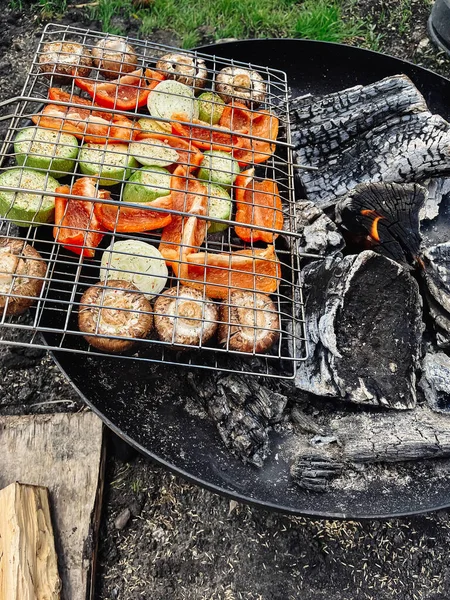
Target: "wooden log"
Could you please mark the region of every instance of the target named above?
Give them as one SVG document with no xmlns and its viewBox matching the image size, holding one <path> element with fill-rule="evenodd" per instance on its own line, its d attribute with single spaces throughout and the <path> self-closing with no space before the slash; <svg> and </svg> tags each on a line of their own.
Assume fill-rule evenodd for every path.
<svg viewBox="0 0 450 600">
<path fill-rule="evenodd" d="M 58 574 L 57 561 L 50 512 L 47 488 L 13 483 L 0 491 L 0 598 L 7 600 L 60 600 L 61 581 Z"/>
<path fill-rule="evenodd" d="M 97 545 L 104 471 L 103 425 L 97 416 L 90 412 L 83 413 L 0 417 L 0 488 L 18 481 L 49 488 L 55 531 L 55 540 L 63 589 L 62 600 L 91 600 L 94 596 L 95 557 Z"/>
</svg>

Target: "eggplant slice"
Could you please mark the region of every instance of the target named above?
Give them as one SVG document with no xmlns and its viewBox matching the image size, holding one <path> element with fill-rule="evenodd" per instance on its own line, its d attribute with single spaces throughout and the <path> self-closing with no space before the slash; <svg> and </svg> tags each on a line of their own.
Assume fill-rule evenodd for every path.
<svg viewBox="0 0 450 600">
<path fill-rule="evenodd" d="M 97 335 L 84 335 L 85 339 L 93 346 L 102 351 L 114 353 L 119 353 L 131 348 L 138 339 L 146 339 L 153 325 L 153 317 L 150 303 L 140 291 L 132 283 L 121 280 L 110 280 L 106 282 L 100 282 L 86 290 L 81 298 L 78 319 L 79 329 L 84 333 Z M 115 337 L 97 337 L 98 334 Z M 130 340 L 121 338 L 135 338 Z"/>
<path fill-rule="evenodd" d="M 232 350 L 250 353 L 264 353 L 279 339 L 280 322 L 278 312 L 271 298 L 265 294 L 242 291 L 231 292 L 228 304 L 223 304 L 220 309 L 219 342 Z"/>
<path fill-rule="evenodd" d="M 188 86 L 200 89 L 205 87 L 207 80 L 207 71 L 205 61 L 188 54 L 180 53 L 170 53 L 160 58 L 155 68 L 160 71 L 169 79 L 175 80 Z"/>
<path fill-rule="evenodd" d="M 185 286 L 180 286 L 179 290 L 175 287 L 169 289 L 157 299 L 154 306 L 155 318 L 155 325 L 159 338 L 163 341 L 175 344 L 195 346 L 202 346 L 213 337 L 217 329 L 218 311 L 217 305 L 199 291 Z"/>
<path fill-rule="evenodd" d="M 30 245 L 20 240 L 5 238 L 0 240 L 0 311 L 6 310 L 6 315 L 18 315 L 26 311 L 39 296 L 43 286 L 47 265 L 39 253 Z"/>
<path fill-rule="evenodd" d="M 215 90 L 225 103 L 229 103 L 235 100 L 243 103 L 249 107 L 256 106 L 265 101 L 267 88 L 262 76 L 256 71 L 246 69 L 232 66 L 223 69 L 218 73 L 215 85 Z"/>
<path fill-rule="evenodd" d="M 54 82 L 65 83 L 70 83 L 71 77 L 88 77 L 92 69 L 92 60 L 90 50 L 79 43 L 73 42 L 65 42 L 58 41 L 44 44 L 42 52 L 39 57 L 39 65 L 40 71 L 48 77 L 53 77 Z"/>
</svg>

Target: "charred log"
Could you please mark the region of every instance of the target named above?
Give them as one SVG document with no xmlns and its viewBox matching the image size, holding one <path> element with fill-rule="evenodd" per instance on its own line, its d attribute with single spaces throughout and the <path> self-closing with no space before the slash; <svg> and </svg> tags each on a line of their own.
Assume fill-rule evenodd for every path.
<svg viewBox="0 0 450 600">
<path fill-rule="evenodd" d="M 374 251 L 401 263 L 411 263 L 417 260 L 419 253 L 421 237 L 419 231 L 419 212 L 426 198 L 426 189 L 417 184 L 375 183 L 357 185 L 348 195 L 336 204 L 336 221 L 352 234 L 363 234 L 369 238 Z"/>
<path fill-rule="evenodd" d="M 445 312 L 450 313 L 450 240 L 445 243 L 439 244 L 426 249 L 423 253 L 422 257 L 424 265 L 423 275 L 429 292 L 436 302 Z"/>
<path fill-rule="evenodd" d="M 422 182 L 422 185 L 428 190 L 427 198 L 420 211 L 419 216 L 420 221 L 433 221 L 439 214 L 439 208 L 442 201 L 450 192 L 450 177 L 436 177 Z"/>
<path fill-rule="evenodd" d="M 345 467 L 343 463 L 324 452 L 313 450 L 306 452 L 301 456 L 291 465 L 290 472 L 292 478 L 297 485 L 306 490 L 317 492 L 326 492 L 331 481 L 341 475 Z"/>
<path fill-rule="evenodd" d="M 322 262 L 316 261 L 304 269 L 304 276 L 309 354 L 308 359 L 299 363 L 295 383 L 298 388 L 319 396 L 333 397 L 356 403 L 400 409 L 412 408 L 416 404 L 415 373 L 419 361 L 422 330 L 422 304 L 416 281 L 397 263 L 371 251 L 366 251 L 357 256 L 351 255 L 344 258 L 328 258 Z"/>
<path fill-rule="evenodd" d="M 450 220 L 450 193 L 443 193 L 439 203 L 439 213 L 433 220 L 421 220 L 421 225 L 422 247 L 427 248 L 443 243 L 448 242 L 450 237 L 450 230 L 449 226 Z M 443 181 L 445 181 L 450 182 L 450 178 Z"/>
<path fill-rule="evenodd" d="M 345 245 L 344 240 L 335 223 L 318 207 L 313 202 L 307 201 L 298 201 L 296 204 L 296 213 L 295 230 L 302 235 L 297 242 L 297 250 L 301 253 L 315 254 L 327 256 L 333 255 L 340 251 Z"/>
<path fill-rule="evenodd" d="M 422 364 L 422 375 L 419 384 L 431 409 L 437 412 L 450 413 L 450 358 L 442 352 L 437 353 L 427 353 Z"/>
</svg>

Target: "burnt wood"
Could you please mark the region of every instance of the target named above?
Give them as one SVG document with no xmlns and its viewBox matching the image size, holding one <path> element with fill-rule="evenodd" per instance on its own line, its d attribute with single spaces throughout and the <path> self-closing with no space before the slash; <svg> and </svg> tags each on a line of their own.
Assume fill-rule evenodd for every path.
<svg viewBox="0 0 450 600">
<path fill-rule="evenodd" d="M 419 384 L 431 409 L 439 412 L 450 413 L 450 357 L 442 352 L 435 353 L 429 351 L 425 356 L 422 365 L 422 375 Z"/>
<path fill-rule="evenodd" d="M 318 255 L 329 256 L 335 254 L 344 248 L 345 242 L 342 235 L 333 220 L 311 201 L 296 201 L 295 230 L 302 235 L 297 242 L 297 251 L 301 253 L 320 254 Z M 292 241 L 292 237 L 288 237 L 288 243 Z"/>
<path fill-rule="evenodd" d="M 428 248 L 423 252 L 422 256 L 424 267 L 422 272 L 429 292 L 437 304 L 446 312 L 450 314 L 450 238 L 447 242 Z"/>
<path fill-rule="evenodd" d="M 419 360 L 422 330 L 422 303 L 417 283 L 399 264 L 371 251 L 366 251 L 360 254 L 326 259 L 322 262 L 317 261 L 306 267 L 304 271 L 308 341 L 310 353 L 308 359 L 300 364 L 294 381 L 298 388 L 316 395 L 334 397 L 355 403 L 400 409 L 413 408 L 416 402 L 415 373 Z"/>
<path fill-rule="evenodd" d="M 419 212 L 425 200 L 427 192 L 425 188 L 417 184 L 376 183 L 358 184 L 345 198 L 336 203 L 336 221 L 351 233 L 358 234 L 362 233 L 370 238 L 373 250 L 387 257 L 402 263 L 412 263 L 416 261 L 419 254 L 421 238 L 419 231 Z"/>
</svg>

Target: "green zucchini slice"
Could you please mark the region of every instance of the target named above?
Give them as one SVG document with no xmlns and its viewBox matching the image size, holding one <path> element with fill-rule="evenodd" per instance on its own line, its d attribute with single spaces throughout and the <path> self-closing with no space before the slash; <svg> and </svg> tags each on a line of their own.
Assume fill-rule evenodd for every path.
<svg viewBox="0 0 450 600">
<path fill-rule="evenodd" d="M 151 202 L 157 198 L 168 195 L 172 192 L 170 188 L 171 182 L 171 173 L 166 169 L 158 167 L 149 167 L 136 170 L 125 185 L 123 193 L 123 200 L 127 202 L 136 203 L 144 202 L 145 203 Z"/>
<path fill-rule="evenodd" d="M 113 144 L 109 145 L 101 144 L 86 143 L 81 148 L 79 155 L 79 164 L 81 172 L 85 175 L 92 177 L 99 178 L 98 183 L 102 186 L 109 186 L 114 185 L 121 181 L 128 179 L 133 169 L 139 166 L 134 157 L 129 152 L 128 145 L 124 144 Z"/>
<path fill-rule="evenodd" d="M 171 119 L 174 113 L 185 113 L 189 119 L 193 118 L 197 119 L 199 115 L 199 108 L 197 99 L 195 97 L 193 89 L 177 81 L 171 80 L 163 80 L 150 93 L 148 99 L 148 110 L 152 116 L 169 120 Z"/>
<path fill-rule="evenodd" d="M 218 185 L 227 188 L 233 184 L 240 171 L 238 162 L 227 152 L 219 151 L 205 151 L 198 175 L 198 178 Z"/>
<path fill-rule="evenodd" d="M 14 150 L 17 164 L 23 166 L 33 169 L 45 171 L 56 178 L 60 178 L 74 171 L 75 161 L 77 157 L 79 148 L 77 140 L 74 136 L 70 134 L 37 127 L 28 127 L 18 132 L 14 141 Z"/>
<path fill-rule="evenodd" d="M 228 192 L 224 189 L 214 184 L 210 184 L 208 187 L 208 216 L 215 218 L 230 220 L 232 211 L 232 201 Z M 227 229 L 229 225 L 226 223 L 210 222 L 208 228 L 208 233 L 215 233 L 223 231 Z"/>
</svg>

